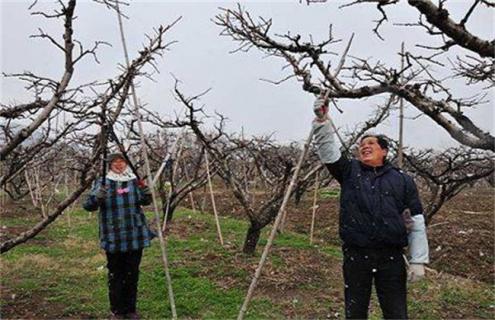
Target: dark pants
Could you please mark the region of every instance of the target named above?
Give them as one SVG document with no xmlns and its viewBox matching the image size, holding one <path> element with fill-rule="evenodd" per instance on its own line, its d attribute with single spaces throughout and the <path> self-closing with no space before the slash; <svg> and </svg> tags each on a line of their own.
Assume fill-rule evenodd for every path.
<svg viewBox="0 0 495 320">
<path fill-rule="evenodd" d="M 377 294 L 384 319 L 407 319 L 407 290 L 406 286 L 407 276 L 405 262 L 402 255 L 402 250 L 397 248 L 373 249 L 352 247 L 354 248 L 344 248 L 344 262 L 343 267 L 345 286 L 345 314 L 347 319 L 367 319 L 373 280 L 375 284 Z"/>
<path fill-rule="evenodd" d="M 123 315 L 136 312 L 136 305 L 137 289 L 139 274 L 139 267 L 143 249 L 134 251 L 112 253 L 106 252 L 107 259 L 108 277 L 109 295 L 111 310 L 114 314 Z"/>
</svg>

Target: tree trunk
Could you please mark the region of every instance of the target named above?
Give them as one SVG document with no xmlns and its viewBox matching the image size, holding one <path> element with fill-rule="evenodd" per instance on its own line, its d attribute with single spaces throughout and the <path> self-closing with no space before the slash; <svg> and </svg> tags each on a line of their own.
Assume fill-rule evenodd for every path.
<svg viewBox="0 0 495 320">
<path fill-rule="evenodd" d="M 298 207 L 306 190 L 302 187 L 298 187 L 295 192 L 294 197 L 294 203 L 296 207 Z"/>
<path fill-rule="evenodd" d="M 168 209 L 168 216 L 166 210 L 167 210 L 167 206 L 163 206 L 162 208 L 163 216 L 163 220 L 166 216 L 167 218 L 167 223 L 172 221 L 173 215 L 175 211 L 176 207 L 176 204 L 172 202 L 169 206 Z"/>
<path fill-rule="evenodd" d="M 247 232 L 245 240 L 243 249 L 243 253 L 244 253 L 252 255 L 256 252 L 255 251 L 260 236 L 261 230 L 262 229 L 252 223 L 251 224 Z"/>
</svg>

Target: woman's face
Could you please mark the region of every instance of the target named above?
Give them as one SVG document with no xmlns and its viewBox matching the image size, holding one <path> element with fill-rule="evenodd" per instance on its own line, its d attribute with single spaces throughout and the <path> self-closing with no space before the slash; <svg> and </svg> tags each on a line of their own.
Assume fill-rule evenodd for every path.
<svg viewBox="0 0 495 320">
<path fill-rule="evenodd" d="M 124 172 L 127 167 L 127 164 L 125 160 L 120 158 L 116 158 L 116 159 L 112 161 L 110 165 L 110 169 L 116 173 L 120 174 Z"/>
</svg>

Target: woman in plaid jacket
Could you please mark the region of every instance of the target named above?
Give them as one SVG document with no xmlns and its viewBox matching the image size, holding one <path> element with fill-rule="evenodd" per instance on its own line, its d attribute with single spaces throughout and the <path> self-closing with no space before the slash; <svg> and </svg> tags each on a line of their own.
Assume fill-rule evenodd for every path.
<svg viewBox="0 0 495 320">
<path fill-rule="evenodd" d="M 113 319 L 139 319 L 136 310 L 136 301 L 139 269 L 143 248 L 148 247 L 152 238 L 155 236 L 149 229 L 141 206 L 148 205 L 153 201 L 148 187 L 133 174 L 122 154 L 116 153 L 108 156 L 109 170 L 105 178 L 105 183 L 100 179 L 95 183 L 91 192 L 83 206 L 85 210 L 92 211 L 99 209 L 99 231 L 100 245 L 105 251 L 107 258 L 109 295 L 112 315 Z"/>
</svg>

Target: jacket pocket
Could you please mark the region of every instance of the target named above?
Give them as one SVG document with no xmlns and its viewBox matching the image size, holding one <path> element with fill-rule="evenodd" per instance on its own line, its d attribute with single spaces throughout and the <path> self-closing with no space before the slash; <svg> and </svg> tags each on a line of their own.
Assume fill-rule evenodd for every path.
<svg viewBox="0 0 495 320">
<path fill-rule="evenodd" d="M 383 230 L 383 234 L 387 239 L 390 244 L 398 245 L 402 245 L 405 239 L 407 240 L 407 230 L 401 215 L 397 214 L 393 215 L 389 215 L 385 216 L 384 217 L 385 230 Z"/>
</svg>

